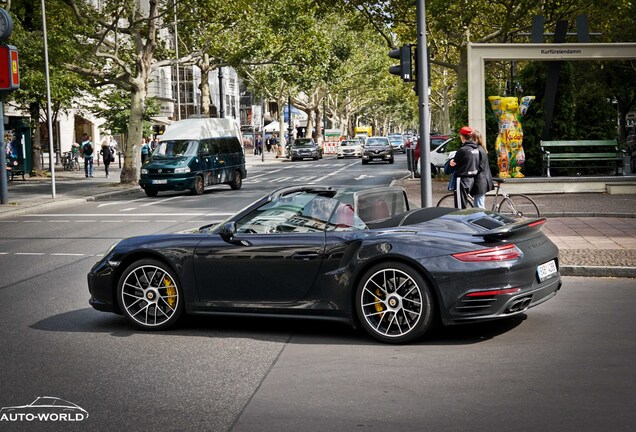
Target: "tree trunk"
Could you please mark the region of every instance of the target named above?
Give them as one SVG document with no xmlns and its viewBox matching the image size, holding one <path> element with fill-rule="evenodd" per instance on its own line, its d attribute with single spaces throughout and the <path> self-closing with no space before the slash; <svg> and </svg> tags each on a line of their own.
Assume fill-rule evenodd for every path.
<svg viewBox="0 0 636 432">
<path fill-rule="evenodd" d="M 197 65 L 201 71 L 201 82 L 199 86 L 201 93 L 201 112 L 204 116 L 209 117 L 210 115 L 210 108 L 211 102 L 209 82 L 210 64 L 209 60 L 209 56 L 205 54 L 202 59 Z"/>
<path fill-rule="evenodd" d="M 36 102 L 30 103 L 29 109 L 31 117 L 32 145 L 32 170 L 29 176 L 38 176 L 42 175 L 43 168 L 42 165 L 42 150 L 40 138 L 40 126 L 39 117 L 40 105 Z"/>
<path fill-rule="evenodd" d="M 141 157 L 141 143 L 143 136 L 143 120 L 144 108 L 143 104 L 146 98 L 146 87 L 142 90 L 135 86 L 131 92 L 131 106 L 129 120 L 128 130 L 124 147 L 124 163 L 119 180 L 123 183 L 137 183 L 140 175 Z"/>
</svg>

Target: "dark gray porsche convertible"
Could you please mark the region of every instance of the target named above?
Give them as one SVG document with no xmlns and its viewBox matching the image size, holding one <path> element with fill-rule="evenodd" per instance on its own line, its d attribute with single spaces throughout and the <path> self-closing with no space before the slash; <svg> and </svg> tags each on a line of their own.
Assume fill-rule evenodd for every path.
<svg viewBox="0 0 636 432">
<path fill-rule="evenodd" d="M 184 314 L 252 314 L 335 319 L 361 326 L 373 337 L 386 343 L 405 343 L 422 337 L 436 318 L 446 325 L 508 317 L 521 313 L 553 297 L 561 286 L 557 248 L 541 231 L 545 219 L 514 219 L 489 211 L 440 208 L 410 209 L 403 188 L 345 189 L 315 186 L 295 186 L 278 190 L 258 200 L 222 223 L 202 227 L 192 232 L 143 236 L 124 239 L 110 249 L 88 274 L 90 304 L 98 310 L 122 314 L 135 326 L 148 330 L 168 328 Z"/>
</svg>

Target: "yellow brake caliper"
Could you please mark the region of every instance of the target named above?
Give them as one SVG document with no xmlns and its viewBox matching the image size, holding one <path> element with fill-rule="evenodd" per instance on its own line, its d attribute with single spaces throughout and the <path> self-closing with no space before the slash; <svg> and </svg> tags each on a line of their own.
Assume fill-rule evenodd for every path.
<svg viewBox="0 0 636 432">
<path fill-rule="evenodd" d="M 379 301 L 377 302 L 376 302 L 374 306 L 376 311 L 379 313 L 379 312 L 383 312 L 384 310 L 383 304 Z M 378 299 L 382 299 L 382 293 L 380 289 L 376 289 L 376 291 L 375 293 Z"/>
<path fill-rule="evenodd" d="M 177 300 L 177 296 L 176 298 L 177 293 L 176 288 L 172 283 L 170 279 L 166 276 L 163 280 L 163 283 L 166 290 L 166 294 L 167 298 L 166 300 L 169 306 L 173 308 L 176 306 Z"/>
</svg>

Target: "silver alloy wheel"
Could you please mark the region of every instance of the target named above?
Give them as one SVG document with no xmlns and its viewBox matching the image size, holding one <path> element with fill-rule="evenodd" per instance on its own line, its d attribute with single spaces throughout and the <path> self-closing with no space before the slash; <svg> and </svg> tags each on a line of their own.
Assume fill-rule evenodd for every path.
<svg viewBox="0 0 636 432">
<path fill-rule="evenodd" d="M 423 300 L 421 288 L 411 276 L 402 270 L 388 267 L 380 270 L 369 277 L 362 288 L 359 299 L 362 313 L 367 325 L 381 336 L 392 338 L 402 337 L 410 333 L 418 324 L 423 312 Z"/>
<path fill-rule="evenodd" d="M 127 317 L 135 323 L 144 328 L 154 328 L 170 324 L 178 315 L 177 313 L 180 309 L 180 300 L 178 287 L 173 277 L 165 270 L 158 266 L 147 264 L 142 264 L 126 273 L 120 289 L 120 297 L 122 308 Z"/>
</svg>

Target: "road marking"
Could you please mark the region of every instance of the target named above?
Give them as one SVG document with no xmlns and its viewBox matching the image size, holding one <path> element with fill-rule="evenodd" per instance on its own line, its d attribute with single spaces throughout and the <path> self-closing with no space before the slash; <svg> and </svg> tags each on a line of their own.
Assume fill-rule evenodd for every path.
<svg viewBox="0 0 636 432">
<path fill-rule="evenodd" d="M 176 196 L 172 197 L 158 200 L 154 200 L 154 201 L 139 205 L 141 206 L 139 207 L 145 207 L 160 204 L 162 204 L 168 201 L 171 201 L 177 199 L 182 199 L 185 197 L 183 196 Z"/>
<path fill-rule="evenodd" d="M 54 256 L 83 256 L 86 254 L 72 253 L 52 253 L 49 255 Z"/>
<path fill-rule="evenodd" d="M 30 255 L 40 256 L 45 255 L 45 253 L 29 252 L 17 252 L 13 254 L 16 255 L 27 255 L 32 256 Z"/>
<path fill-rule="evenodd" d="M 132 208 L 121 209 L 120 212 L 132 211 L 136 209 L 136 207 L 132 207 Z"/>
</svg>

